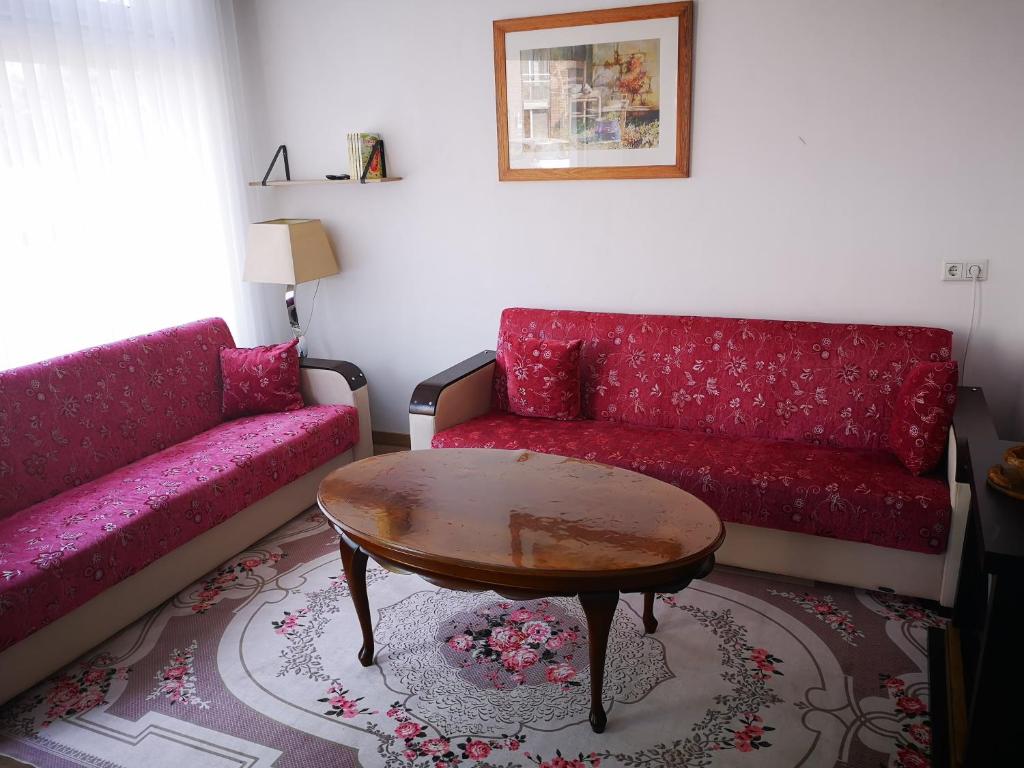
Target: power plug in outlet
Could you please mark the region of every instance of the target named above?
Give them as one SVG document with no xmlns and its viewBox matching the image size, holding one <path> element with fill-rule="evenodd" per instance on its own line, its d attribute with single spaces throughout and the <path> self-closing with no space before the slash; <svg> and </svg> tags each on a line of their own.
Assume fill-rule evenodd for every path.
<svg viewBox="0 0 1024 768">
<path fill-rule="evenodd" d="M 986 259 L 965 262 L 964 280 L 975 280 L 982 281 L 987 280 L 989 272 L 989 261 Z"/>
<path fill-rule="evenodd" d="M 965 270 L 965 262 L 952 262 L 948 261 L 943 263 L 942 281 L 960 281 L 964 280 Z"/>
</svg>

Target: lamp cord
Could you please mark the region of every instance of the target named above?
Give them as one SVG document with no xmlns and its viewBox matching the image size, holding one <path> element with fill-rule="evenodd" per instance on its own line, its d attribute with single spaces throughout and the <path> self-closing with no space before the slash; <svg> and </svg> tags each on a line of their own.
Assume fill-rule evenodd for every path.
<svg viewBox="0 0 1024 768">
<path fill-rule="evenodd" d="M 974 331 L 976 322 L 976 317 L 980 296 L 980 281 L 975 275 L 972 280 L 973 284 L 972 289 L 972 306 L 971 317 L 968 335 L 965 346 L 963 361 L 963 370 L 961 374 L 961 380 L 966 387 L 967 383 L 967 376 L 968 358 L 970 346 Z"/>
<path fill-rule="evenodd" d="M 311 308 L 305 326 L 301 333 L 305 335 L 311 326 L 311 322 L 313 318 L 313 314 L 315 310 L 315 303 L 319 288 L 320 283 L 320 279 L 318 279 L 315 287 L 314 294 L 311 301 Z"/>
</svg>

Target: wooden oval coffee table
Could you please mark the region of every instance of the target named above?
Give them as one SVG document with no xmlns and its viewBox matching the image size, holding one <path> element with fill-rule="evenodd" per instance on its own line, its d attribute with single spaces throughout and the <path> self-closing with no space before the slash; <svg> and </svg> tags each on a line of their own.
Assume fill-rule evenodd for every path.
<svg viewBox="0 0 1024 768">
<path fill-rule="evenodd" d="M 364 639 L 358 658 L 365 667 L 373 662 L 374 644 L 365 578 L 368 555 L 389 570 L 416 574 L 441 587 L 470 591 L 492 590 L 513 600 L 577 595 L 587 618 L 591 680 L 590 724 L 595 732 L 602 733 L 608 720 L 601 701 L 607 639 L 620 592 L 644 593 L 644 624 L 646 632 L 655 632 L 654 592 L 676 592 L 710 572 L 725 531 L 715 512 L 697 498 L 671 485 L 631 471 L 565 457 L 521 451 L 482 449 L 439 449 L 385 454 L 335 470 L 319 485 L 319 506 L 340 537 L 341 558 Z"/>
</svg>

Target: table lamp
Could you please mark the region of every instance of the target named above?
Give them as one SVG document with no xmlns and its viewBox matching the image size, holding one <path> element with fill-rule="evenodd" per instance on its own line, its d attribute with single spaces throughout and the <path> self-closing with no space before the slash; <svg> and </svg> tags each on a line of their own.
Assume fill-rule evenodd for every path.
<svg viewBox="0 0 1024 768">
<path fill-rule="evenodd" d="M 298 349 L 300 356 L 306 356 L 305 339 L 298 317 L 295 301 L 295 288 L 297 284 L 340 273 L 334 253 L 320 219 L 283 218 L 249 224 L 247 253 L 243 280 L 250 282 L 282 284 L 286 286 L 285 299 L 289 320 L 294 336 L 299 340 Z"/>
</svg>

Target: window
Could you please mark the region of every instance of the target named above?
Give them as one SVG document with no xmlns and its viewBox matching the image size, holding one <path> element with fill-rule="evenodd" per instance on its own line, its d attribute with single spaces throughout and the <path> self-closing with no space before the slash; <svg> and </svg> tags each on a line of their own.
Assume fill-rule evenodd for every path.
<svg viewBox="0 0 1024 768">
<path fill-rule="evenodd" d="M 0 369 L 210 315 L 224 316 L 236 331 L 243 316 L 239 286 L 244 203 L 229 74 L 232 70 L 223 35 L 234 27 L 229 4 L 193 0 L 0 0 L 0 290 Z"/>
</svg>

